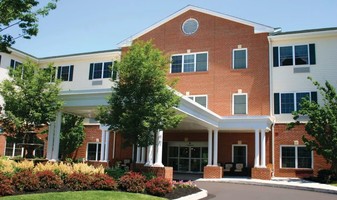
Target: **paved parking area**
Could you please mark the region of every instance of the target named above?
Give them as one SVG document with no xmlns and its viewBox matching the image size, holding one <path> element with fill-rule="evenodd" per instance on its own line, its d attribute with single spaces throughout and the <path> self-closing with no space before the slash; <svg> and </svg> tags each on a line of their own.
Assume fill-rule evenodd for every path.
<svg viewBox="0 0 337 200">
<path fill-rule="evenodd" d="M 303 190 L 283 188 L 267 186 L 259 185 L 255 185 L 235 183 L 222 182 L 206 181 L 196 181 L 197 187 L 208 190 L 208 196 L 202 200 L 228 200 L 233 199 L 266 200 L 327 200 L 337 200 L 337 195 L 333 194 L 317 192 Z"/>
</svg>

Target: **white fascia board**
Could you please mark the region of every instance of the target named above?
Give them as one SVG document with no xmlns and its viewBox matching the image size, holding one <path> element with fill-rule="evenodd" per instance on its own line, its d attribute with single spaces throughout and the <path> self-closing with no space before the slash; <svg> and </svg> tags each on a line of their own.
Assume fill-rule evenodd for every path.
<svg viewBox="0 0 337 200">
<path fill-rule="evenodd" d="M 317 30 L 319 31 L 309 32 L 305 32 L 293 33 L 277 35 L 271 35 L 267 37 L 271 40 L 271 42 L 288 40 L 295 39 L 315 38 L 329 37 L 333 36 L 337 36 L 337 30 L 323 31 L 321 31 Z"/>
<path fill-rule="evenodd" d="M 190 10 L 192 10 L 203 13 L 207 14 L 221 18 L 239 23 L 253 27 L 254 27 L 254 33 L 270 33 L 274 32 L 274 28 L 264 25 L 246 20 L 228 15 L 205 9 L 189 5 L 164 19 L 156 23 L 142 31 L 128 38 L 117 44 L 120 48 L 125 47 L 131 46 L 133 40 L 134 40 L 169 21 L 186 12 Z"/>
<path fill-rule="evenodd" d="M 19 57 L 28 58 L 34 61 L 34 62 L 38 62 L 40 60 L 34 56 L 31 55 L 22 51 L 18 50 L 14 48 L 10 48 L 8 49 L 12 52 L 10 53 Z"/>
</svg>

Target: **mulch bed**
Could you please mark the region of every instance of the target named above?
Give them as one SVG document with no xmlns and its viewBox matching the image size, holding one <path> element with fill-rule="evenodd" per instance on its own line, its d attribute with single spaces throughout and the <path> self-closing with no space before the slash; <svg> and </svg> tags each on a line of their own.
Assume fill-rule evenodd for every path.
<svg viewBox="0 0 337 200">
<path fill-rule="evenodd" d="M 185 196 L 196 193 L 202 190 L 198 189 L 200 188 L 195 187 L 192 187 L 188 188 L 178 188 L 172 191 L 172 192 L 165 195 L 164 198 L 171 199 L 175 199 Z"/>
</svg>

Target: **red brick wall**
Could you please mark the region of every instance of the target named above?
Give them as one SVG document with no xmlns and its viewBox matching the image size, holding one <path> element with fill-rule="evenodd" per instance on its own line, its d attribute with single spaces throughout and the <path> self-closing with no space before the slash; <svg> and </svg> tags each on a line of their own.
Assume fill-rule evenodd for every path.
<svg viewBox="0 0 337 200">
<path fill-rule="evenodd" d="M 309 169 L 281 169 L 280 166 L 280 145 L 294 145 L 294 141 L 297 140 L 299 144 L 300 145 L 304 145 L 302 138 L 303 134 L 308 136 L 304 128 L 304 125 L 297 126 L 294 128 L 290 130 L 286 130 L 287 126 L 286 124 L 276 124 L 275 127 L 275 173 L 274 175 L 278 177 L 305 177 L 315 175 L 317 175 L 317 172 L 322 169 L 328 169 L 329 167 L 323 157 L 318 155 L 315 151 L 314 154 L 314 158 L 313 156 L 314 165 L 314 169 L 313 170 Z"/>
<path fill-rule="evenodd" d="M 4 135 L 0 135 L 0 156 L 4 156 L 5 154 L 6 141 L 6 137 Z"/>
<path fill-rule="evenodd" d="M 222 116 L 228 115 L 232 115 L 232 94 L 237 92 L 241 88 L 243 93 L 248 93 L 248 115 L 269 115 L 269 86 L 268 45 L 267 34 L 254 34 L 253 27 L 248 26 L 237 23 L 195 11 L 188 11 L 153 30 L 138 39 L 147 41 L 151 39 L 156 46 L 168 55 L 186 53 L 189 48 L 191 53 L 208 51 L 208 72 L 202 72 L 168 74 L 168 78 L 179 79 L 176 89 L 184 94 L 188 91 L 191 95 L 204 94 L 208 94 L 208 108 Z M 232 70 L 232 50 L 238 48 L 238 45 L 248 49 L 248 69 Z M 181 28 L 182 23 L 189 18 L 196 18 L 199 22 L 199 30 L 194 34 L 190 36 L 186 36 L 182 33 Z"/>
</svg>

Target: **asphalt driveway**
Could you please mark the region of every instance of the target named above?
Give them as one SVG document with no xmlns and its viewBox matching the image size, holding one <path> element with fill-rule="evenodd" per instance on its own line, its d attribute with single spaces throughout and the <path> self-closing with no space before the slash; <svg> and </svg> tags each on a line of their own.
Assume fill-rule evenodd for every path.
<svg viewBox="0 0 337 200">
<path fill-rule="evenodd" d="M 200 188 L 208 190 L 208 197 L 204 198 L 203 200 L 250 200 L 337 200 L 337 195 L 333 194 L 322 193 L 302 190 L 289 189 L 272 187 L 241 184 L 229 183 L 218 182 L 196 181 L 196 185 Z"/>
</svg>

